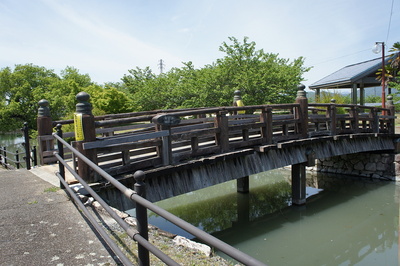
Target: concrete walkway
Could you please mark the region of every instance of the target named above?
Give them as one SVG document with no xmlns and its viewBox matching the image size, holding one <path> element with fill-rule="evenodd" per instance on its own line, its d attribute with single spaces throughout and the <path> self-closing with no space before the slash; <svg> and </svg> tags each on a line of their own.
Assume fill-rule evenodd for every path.
<svg viewBox="0 0 400 266">
<path fill-rule="evenodd" d="M 97 237 L 74 204 L 69 199 L 63 190 L 55 190 L 53 185 L 43 180 L 27 170 L 6 170 L 0 167 L 0 247 L 0 265 L 117 265 L 112 255 Z"/>
</svg>

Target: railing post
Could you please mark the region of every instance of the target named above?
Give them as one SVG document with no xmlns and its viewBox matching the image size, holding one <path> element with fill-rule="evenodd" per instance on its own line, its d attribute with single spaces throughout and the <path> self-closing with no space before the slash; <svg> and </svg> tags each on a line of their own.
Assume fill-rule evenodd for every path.
<svg viewBox="0 0 400 266">
<path fill-rule="evenodd" d="M 49 151 L 54 149 L 54 141 L 52 140 L 41 140 L 41 136 L 51 135 L 53 131 L 53 129 L 52 120 L 50 116 L 49 103 L 47 100 L 43 99 L 38 102 L 39 106 L 38 110 L 37 123 L 38 138 L 39 152 L 40 164 L 44 166 L 44 153 L 45 151 Z"/>
<path fill-rule="evenodd" d="M 59 156 L 63 159 L 64 159 L 64 148 L 62 143 L 60 142 L 62 141 L 57 140 L 58 152 Z M 65 168 L 62 162 L 60 160 L 58 163 L 59 167 L 59 171 L 60 175 L 63 179 L 65 182 Z M 57 135 L 61 138 L 63 137 L 62 126 L 61 124 L 57 124 L 56 128 L 57 130 Z M 61 189 L 65 189 L 65 188 L 62 182 L 60 180 L 60 187 Z"/>
<path fill-rule="evenodd" d="M 299 111 L 300 112 L 296 112 L 296 118 L 301 120 L 300 121 L 300 128 L 299 126 L 300 133 L 303 138 L 307 138 L 308 136 L 308 100 L 306 96 L 305 87 L 303 84 L 299 84 L 297 88 L 298 88 L 296 100 L 296 103 L 300 104 Z"/>
<path fill-rule="evenodd" d="M 337 122 L 336 113 L 337 115 L 336 101 L 335 99 L 331 99 L 331 103 L 329 107 L 329 115 L 328 113 L 330 120 L 330 132 L 331 136 L 337 135 L 336 134 L 337 126 Z"/>
<path fill-rule="evenodd" d="M 3 150 L 4 154 L 3 152 L 4 156 L 4 163 L 6 166 L 8 162 L 7 161 L 7 147 L 3 147 Z"/>
<path fill-rule="evenodd" d="M 26 166 L 27 170 L 30 170 L 31 168 L 31 162 L 30 149 L 29 132 L 28 123 L 26 122 L 24 122 L 24 126 L 22 129 L 22 130 L 24 134 L 24 138 L 25 158 Z"/>
<path fill-rule="evenodd" d="M 139 233 L 144 239 L 148 240 L 148 226 L 147 209 L 140 204 L 136 202 L 136 211 L 137 229 Z M 146 197 L 145 184 L 144 182 L 145 178 L 145 173 L 140 170 L 134 173 L 134 178 L 136 181 L 134 188 L 135 192 L 140 196 L 144 198 Z M 138 243 L 138 258 L 140 266 L 145 266 L 150 265 L 149 255 L 149 251 L 144 247 Z"/>
<path fill-rule="evenodd" d="M 32 155 L 33 166 L 37 166 L 37 151 L 36 146 L 33 146 L 32 150 L 31 150 L 33 157 Z"/>
<path fill-rule="evenodd" d="M 162 139 L 161 155 L 159 151 L 157 152 L 162 156 L 163 165 L 166 165 L 165 166 L 170 164 L 173 163 L 172 149 L 172 145 L 171 127 L 179 124 L 181 119 L 177 116 L 166 114 L 159 114 L 152 118 L 152 122 L 157 125 L 156 128 L 157 131 L 168 131 L 167 135 L 161 137 Z"/>
<path fill-rule="evenodd" d="M 395 108 L 393 100 L 393 96 L 389 95 L 387 98 L 387 101 L 386 106 L 389 110 L 389 112 L 388 117 L 389 115 L 388 121 L 388 133 L 390 134 L 394 134 L 395 132 Z"/>
<path fill-rule="evenodd" d="M 261 129 L 263 141 L 263 143 L 267 144 L 271 144 L 273 141 L 272 142 L 273 135 L 272 116 L 272 107 L 268 106 L 262 109 L 260 120 L 264 125 Z"/>
<path fill-rule="evenodd" d="M 16 168 L 19 169 L 20 169 L 19 155 L 19 151 L 17 149 L 15 153 Z"/>
<path fill-rule="evenodd" d="M 356 106 L 352 106 L 350 110 L 350 117 L 352 118 L 351 123 L 351 128 L 354 134 L 359 132 L 359 108 Z"/>
<path fill-rule="evenodd" d="M 96 163 L 97 159 L 95 149 L 89 150 L 83 150 L 83 143 L 92 141 L 96 141 L 95 125 L 94 117 L 92 113 L 92 107 L 89 102 L 90 96 L 87 92 L 81 92 L 76 95 L 78 102 L 76 105 L 76 111 L 74 115 L 74 119 L 75 135 L 76 142 L 74 143 L 78 151 L 82 153 L 86 157 L 93 162 Z M 100 176 L 94 174 L 93 170 L 84 162 L 78 158 L 78 173 L 87 183 L 91 183 L 101 180 Z"/>
<path fill-rule="evenodd" d="M 220 146 L 221 153 L 222 152 L 228 152 L 229 150 L 229 132 L 228 117 L 226 116 L 228 112 L 226 110 L 222 110 L 217 113 L 217 117 L 215 118 L 215 122 L 216 126 L 219 130 L 219 133 L 216 134 L 216 144 Z"/>
</svg>

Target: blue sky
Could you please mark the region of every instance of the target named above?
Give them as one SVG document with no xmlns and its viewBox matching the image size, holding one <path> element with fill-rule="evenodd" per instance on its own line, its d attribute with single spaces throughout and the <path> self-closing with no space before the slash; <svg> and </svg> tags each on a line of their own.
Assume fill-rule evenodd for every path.
<svg viewBox="0 0 400 266">
<path fill-rule="evenodd" d="M 232 35 L 240 40 L 245 36 L 257 43 L 257 49 L 262 49 L 266 52 L 279 53 L 280 57 L 292 59 L 302 56 L 306 58 L 305 65 L 313 68 L 305 77 L 304 85 L 308 85 L 347 65 L 379 57 L 370 51 L 375 41 L 385 41 L 390 48 L 394 42 L 400 41 L 400 0 L 333 0 L 329 1 L 315 0 L 288 0 L 282 1 L 260 0 L 206 0 L 200 1 L 180 0 L 8 0 L 0 0 L 0 68 L 29 63 L 53 69 L 58 73 L 67 66 L 72 66 L 91 76 L 92 80 L 101 84 L 105 82 L 118 82 L 129 69 L 149 66 L 158 74 L 158 60 L 163 59 L 166 71 L 173 67 L 181 67 L 183 62 L 192 61 L 197 69 L 224 56 L 218 47 Z"/>
</svg>

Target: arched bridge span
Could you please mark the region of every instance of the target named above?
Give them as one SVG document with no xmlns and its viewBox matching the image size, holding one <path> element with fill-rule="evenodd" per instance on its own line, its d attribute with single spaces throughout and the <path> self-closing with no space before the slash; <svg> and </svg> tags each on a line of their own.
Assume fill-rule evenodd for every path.
<svg viewBox="0 0 400 266">
<path fill-rule="evenodd" d="M 75 123 L 75 132 L 63 133 L 63 137 L 76 137 L 72 144 L 82 153 L 110 174 L 118 178 L 129 187 L 133 185 L 133 174 L 137 169 L 146 172 L 147 198 L 152 201 L 156 201 L 230 180 L 238 179 L 238 190 L 246 191 L 246 179 L 249 175 L 285 166 L 292 165 L 293 203 L 302 205 L 305 201 L 305 166 L 314 164 L 315 160 L 340 155 L 370 152 L 395 152 L 397 137 L 394 133 L 395 112 L 392 99 L 388 100 L 387 108 L 380 108 L 355 105 L 323 104 L 309 104 L 303 87 L 299 87 L 296 103 L 290 104 L 205 108 L 178 110 L 164 110 L 93 117 L 88 100 L 89 96 L 84 93 L 78 94 L 77 114 L 75 120 L 59 121 L 51 121 L 46 103 L 39 108 L 38 125 L 41 163 L 54 162 L 52 128 L 57 124 L 66 124 Z M 107 191 L 105 182 L 91 171 L 82 161 L 73 159 L 74 166 L 78 173 L 90 183 L 96 183 L 112 198 L 118 198 L 114 191 Z M 121 209 L 130 208 L 122 205 Z"/>
</svg>

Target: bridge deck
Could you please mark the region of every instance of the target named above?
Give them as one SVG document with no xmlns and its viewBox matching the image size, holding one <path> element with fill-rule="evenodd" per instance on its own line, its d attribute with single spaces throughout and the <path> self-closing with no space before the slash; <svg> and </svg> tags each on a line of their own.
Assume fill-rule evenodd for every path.
<svg viewBox="0 0 400 266">
<path fill-rule="evenodd" d="M 52 185 L 43 180 L 26 170 L 8 171 L 0 168 L 0 180 L 1 184 L 0 191 L 0 234 L 2 238 L 0 245 L 0 265 L 75 265 L 102 264 L 113 265 L 117 264 L 104 246 L 96 236 L 75 206 L 68 198 L 63 190 L 51 192 Z"/>
</svg>

